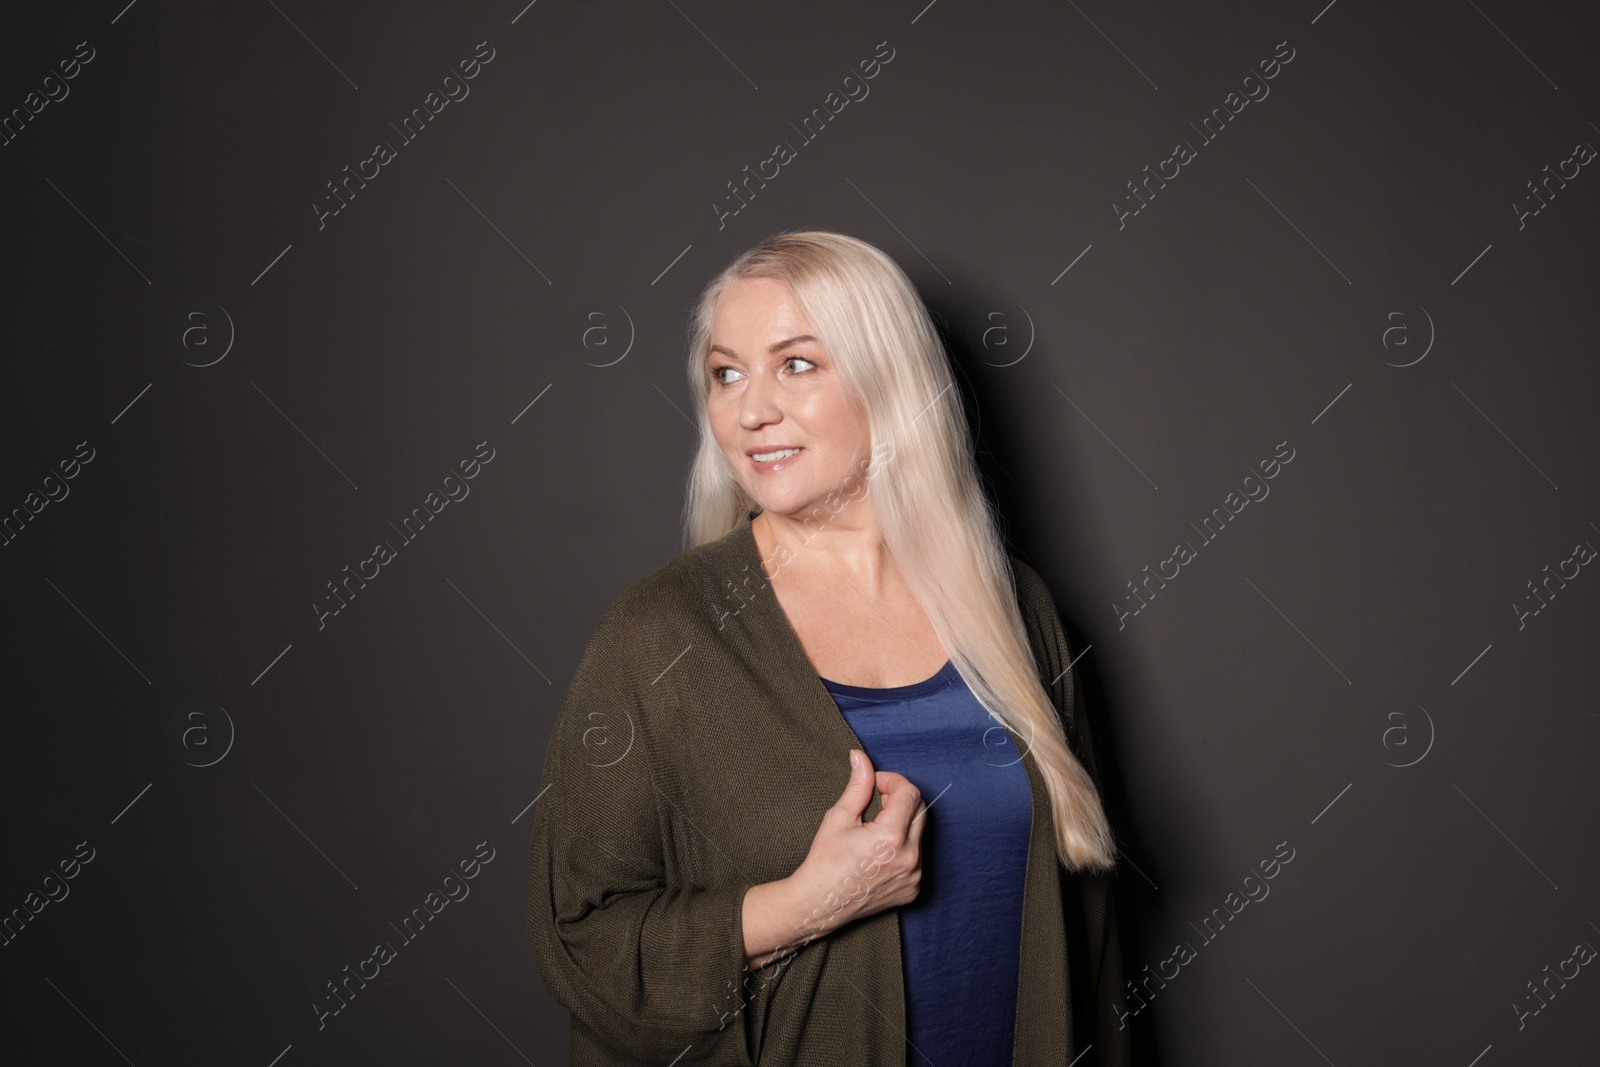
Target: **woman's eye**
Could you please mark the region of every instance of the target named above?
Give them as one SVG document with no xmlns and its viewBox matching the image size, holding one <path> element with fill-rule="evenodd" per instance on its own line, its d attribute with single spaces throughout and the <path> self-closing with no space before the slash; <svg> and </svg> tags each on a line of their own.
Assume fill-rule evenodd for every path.
<svg viewBox="0 0 1600 1067">
<path fill-rule="evenodd" d="M 723 376 L 724 372 L 731 371 L 737 372 L 734 368 L 725 365 L 711 368 L 711 375 L 714 381 L 724 385 L 729 384 L 729 380 Z"/>
<path fill-rule="evenodd" d="M 813 362 L 801 357 L 791 357 L 786 361 L 789 363 L 799 363 L 807 365 L 797 369 L 800 371 L 808 370 L 815 366 Z"/>
</svg>

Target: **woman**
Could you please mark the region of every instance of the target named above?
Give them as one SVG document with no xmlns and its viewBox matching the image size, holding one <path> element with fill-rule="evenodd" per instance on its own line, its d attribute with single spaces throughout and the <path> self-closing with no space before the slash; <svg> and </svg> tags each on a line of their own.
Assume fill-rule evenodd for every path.
<svg viewBox="0 0 1600 1067">
<path fill-rule="evenodd" d="M 740 256 L 705 288 L 693 319 L 688 377 L 702 433 L 685 509 L 690 549 L 629 589 L 608 608 L 581 661 L 550 738 L 530 852 L 529 942 L 548 988 L 570 1012 L 573 1065 L 1126 1064 L 1126 1033 L 1115 1005 L 1123 984 L 1109 889 L 1115 849 L 1097 795 L 1092 747 L 1060 620 L 1039 575 L 1005 553 L 978 480 L 953 376 L 931 321 L 905 274 L 876 247 L 838 233 L 780 233 Z"/>
</svg>

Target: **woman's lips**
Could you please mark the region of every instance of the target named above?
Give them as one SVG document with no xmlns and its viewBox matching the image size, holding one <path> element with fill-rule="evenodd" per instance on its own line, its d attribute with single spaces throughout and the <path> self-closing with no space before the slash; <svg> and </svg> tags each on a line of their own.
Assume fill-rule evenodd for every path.
<svg viewBox="0 0 1600 1067">
<path fill-rule="evenodd" d="M 803 455 L 803 449 L 775 449 L 750 455 L 750 459 L 757 472 L 763 474 L 772 473 L 785 469 Z M 771 461 L 763 462 L 755 457 L 758 455 L 770 455 L 776 452 L 787 452 L 791 453 Z"/>
</svg>

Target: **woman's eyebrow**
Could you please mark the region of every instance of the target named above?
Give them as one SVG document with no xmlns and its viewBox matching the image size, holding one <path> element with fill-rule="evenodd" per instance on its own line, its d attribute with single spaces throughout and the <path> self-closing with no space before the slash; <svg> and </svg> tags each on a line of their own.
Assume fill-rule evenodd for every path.
<svg viewBox="0 0 1600 1067">
<path fill-rule="evenodd" d="M 803 343 L 820 343 L 816 337 L 808 334 L 795 336 L 775 343 L 768 348 L 769 354 L 774 354 L 786 348 Z M 739 358 L 735 352 L 719 344 L 713 344 L 709 346 L 708 352 L 718 352 L 733 358 Z"/>
</svg>

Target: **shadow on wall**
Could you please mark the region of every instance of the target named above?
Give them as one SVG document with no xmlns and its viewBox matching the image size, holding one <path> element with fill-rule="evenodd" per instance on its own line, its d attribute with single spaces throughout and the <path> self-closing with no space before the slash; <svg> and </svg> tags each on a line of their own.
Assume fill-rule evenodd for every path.
<svg viewBox="0 0 1600 1067">
<path fill-rule="evenodd" d="M 997 302 L 979 286 L 958 281 L 952 286 L 918 286 L 951 356 L 967 419 L 975 438 L 978 467 L 985 489 L 1000 514 L 1010 552 L 1034 566 L 1051 586 L 1071 648 L 1084 650 L 1102 635 L 1082 629 L 1087 606 L 1066 601 L 1049 574 L 1060 567 L 1041 565 L 1059 555 L 1044 533 L 1054 518 L 1040 504 L 1040 493 L 1050 491 L 1052 499 L 1065 500 L 1069 511 L 1078 508 L 1070 485 L 1051 487 L 1035 478 L 1030 485 L 1013 475 L 1014 460 L 1026 452 L 1006 416 L 1007 403 L 995 375 L 1009 373 L 1005 365 L 1022 354 L 980 345 L 993 307 L 1020 310 L 1008 300 Z M 1125 857 L 1116 879 L 1115 899 L 1125 975 L 1132 977 L 1139 965 L 1142 946 L 1162 924 L 1155 886 L 1163 883 L 1161 864 L 1144 848 L 1144 835 L 1133 819 L 1122 777 L 1118 742 L 1119 700 L 1109 691 L 1094 655 L 1079 660 L 1075 666 L 1100 761 L 1106 813 Z M 1132 1059 L 1136 1067 L 1154 1067 L 1164 1061 L 1159 1042 L 1159 1028 L 1145 1024 L 1132 1036 Z M 1027 358 L 1041 364 L 1048 356 L 1031 336 Z M 1065 566 L 1088 568 L 1091 559 L 1066 560 Z M 1084 530 L 1096 530 L 1092 518 L 1085 518 Z"/>
</svg>

